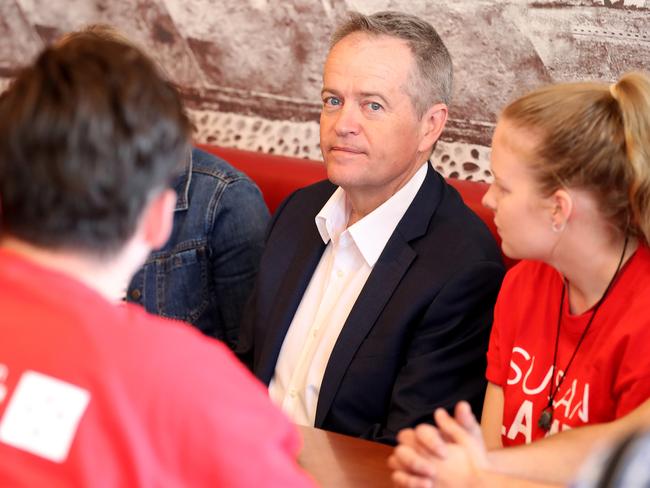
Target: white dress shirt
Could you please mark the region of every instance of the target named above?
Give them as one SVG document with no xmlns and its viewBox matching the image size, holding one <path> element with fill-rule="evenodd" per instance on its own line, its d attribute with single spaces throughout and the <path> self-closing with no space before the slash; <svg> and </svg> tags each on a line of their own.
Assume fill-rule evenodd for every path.
<svg viewBox="0 0 650 488">
<path fill-rule="evenodd" d="M 412 202 L 425 179 L 428 164 L 424 163 L 409 181 L 394 195 L 375 210 L 346 229 L 351 211 L 344 190 L 338 187 L 316 217 L 315 222 L 322 239 L 327 246 L 304 294 L 291 323 L 281 348 L 273 377 L 269 386 L 270 397 L 295 423 L 308 426 L 314 425 L 319 393 L 324 373 L 334 346 L 349 314 L 374 266 L 393 232 Z"/>
</svg>

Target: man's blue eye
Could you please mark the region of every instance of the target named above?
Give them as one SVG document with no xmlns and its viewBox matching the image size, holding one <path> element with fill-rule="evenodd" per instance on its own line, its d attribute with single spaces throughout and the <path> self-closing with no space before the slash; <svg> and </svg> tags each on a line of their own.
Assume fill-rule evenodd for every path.
<svg viewBox="0 0 650 488">
<path fill-rule="evenodd" d="M 377 111 L 381 110 L 382 106 L 378 103 L 376 102 L 371 102 L 370 101 L 369 106 L 372 111 Z"/>
<path fill-rule="evenodd" d="M 337 106 L 341 105 L 341 100 L 335 97 L 329 97 L 325 98 L 324 102 L 326 105 Z"/>
</svg>

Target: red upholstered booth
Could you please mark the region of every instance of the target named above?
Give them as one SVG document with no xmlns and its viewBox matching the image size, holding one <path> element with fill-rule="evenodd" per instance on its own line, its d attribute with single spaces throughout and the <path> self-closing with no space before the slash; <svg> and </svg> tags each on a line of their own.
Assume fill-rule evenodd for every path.
<svg viewBox="0 0 650 488">
<path fill-rule="evenodd" d="M 200 148 L 221 157 L 248 175 L 260 188 L 270 212 L 274 212 L 282 200 L 295 190 L 326 178 L 326 172 L 322 163 L 310 160 L 210 145 L 199 145 Z M 494 224 L 492 212 L 481 204 L 481 200 L 488 187 L 486 183 L 475 182 L 448 178 L 447 182 L 458 190 L 466 204 L 484 221 L 500 244 L 500 240 Z M 506 264 L 509 268 L 515 261 L 506 258 Z"/>
</svg>

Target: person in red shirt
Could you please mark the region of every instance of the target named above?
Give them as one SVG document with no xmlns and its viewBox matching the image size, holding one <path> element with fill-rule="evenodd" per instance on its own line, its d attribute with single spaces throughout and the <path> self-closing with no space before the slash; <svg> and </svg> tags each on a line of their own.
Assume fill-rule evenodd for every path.
<svg viewBox="0 0 650 488">
<path fill-rule="evenodd" d="M 167 486 L 290 487 L 313 486 L 313 482 L 294 461 L 301 442 L 294 427 L 270 402 L 265 390 L 225 347 L 185 324 L 152 316 L 136 305 L 113 302 L 153 248 L 162 245 L 170 233 L 176 196 L 168 186 L 189 155 L 190 124 L 174 89 L 139 50 L 115 41 L 84 37 L 44 50 L 32 64 L 21 71 L 0 100 L 0 464 L 0 486 Z"/>
<path fill-rule="evenodd" d="M 650 355 L 646 354 L 650 338 L 650 318 L 647 313 L 650 291 L 650 77 L 640 73 L 628 73 L 613 85 L 582 83 L 554 85 L 534 91 L 510 104 L 502 113 L 494 135 L 491 162 L 495 180 L 483 200 L 494 212 L 504 254 L 523 261 L 508 272 L 498 298 L 488 354 L 488 384 L 481 423 L 482 438 L 489 449 L 529 443 L 557 433 L 590 424 L 611 423 L 627 415 L 650 398 Z M 408 466 L 418 451 L 438 453 L 444 438 L 431 442 L 405 431 L 401 437 L 404 444 L 391 460 L 397 482 L 404 486 L 418 486 L 417 474 Z M 545 481 L 565 482 L 569 478 L 556 475 L 573 471 L 543 462 L 544 452 L 537 449 L 534 454 L 519 456 L 506 470 L 524 476 L 532 474 Z M 471 429 L 471 416 L 462 405 L 457 421 Z M 446 426 L 442 437 L 455 438 L 446 432 L 453 421 L 440 412 L 438 416 Z M 481 435 L 474 429 L 473 449 L 482 450 Z M 438 479 L 446 464 L 438 462 Z"/>
</svg>

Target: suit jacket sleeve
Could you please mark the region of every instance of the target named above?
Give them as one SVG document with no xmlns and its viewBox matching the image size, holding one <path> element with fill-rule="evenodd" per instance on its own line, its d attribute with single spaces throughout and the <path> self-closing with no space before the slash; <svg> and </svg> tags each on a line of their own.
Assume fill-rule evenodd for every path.
<svg viewBox="0 0 650 488">
<path fill-rule="evenodd" d="M 492 320 L 493 308 L 503 275 L 503 267 L 494 261 L 473 262 L 461 270 L 442 287 L 414 329 L 393 388 L 387 417 L 383 425 L 375 424 L 362 437 L 394 445 L 396 435 L 401 428 L 425 422 L 432 423 L 432 412 L 440 406 L 451 412 L 457 402 L 463 400 L 469 401 L 475 414 L 480 415 L 486 383 L 484 378 L 487 348 Z"/>
</svg>

